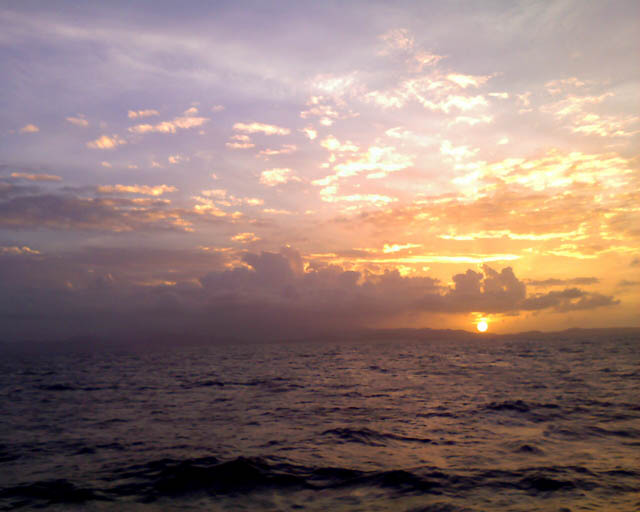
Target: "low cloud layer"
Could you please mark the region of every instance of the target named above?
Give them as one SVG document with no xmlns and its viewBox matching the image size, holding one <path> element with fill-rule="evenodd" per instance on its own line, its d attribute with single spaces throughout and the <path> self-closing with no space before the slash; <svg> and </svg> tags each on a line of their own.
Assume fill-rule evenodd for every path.
<svg viewBox="0 0 640 512">
<path fill-rule="evenodd" d="M 433 314 L 517 314 L 524 311 L 550 310 L 560 312 L 591 309 L 615 305 L 619 302 L 613 297 L 574 288 L 528 295 L 526 284 L 508 267 L 497 270 L 485 264 L 480 271 L 469 270 L 453 276 L 451 286 L 431 277 L 406 277 L 393 270 L 378 274 L 345 270 L 341 267 L 307 261 L 294 249 L 285 246 L 280 252 L 240 253 L 170 250 L 86 249 L 78 252 L 49 256 L 25 249 L 0 251 L 0 277 L 4 285 L 0 301 L 0 337 L 8 340 L 58 338 L 81 335 L 111 336 L 115 339 L 172 332 L 177 337 L 268 339 L 278 337 L 302 337 L 334 331 L 381 325 L 399 318 Z"/>
</svg>

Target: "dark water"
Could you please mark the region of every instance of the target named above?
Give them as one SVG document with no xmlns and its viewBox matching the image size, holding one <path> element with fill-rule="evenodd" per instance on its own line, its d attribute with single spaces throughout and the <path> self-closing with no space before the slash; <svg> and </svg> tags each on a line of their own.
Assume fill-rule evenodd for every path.
<svg viewBox="0 0 640 512">
<path fill-rule="evenodd" d="M 629 337 L 611 339 L 422 343 L 273 344 L 167 350 L 144 354 L 107 353 L 28 356 L 6 356 L 0 364 L 0 510 L 42 507 L 53 510 L 253 510 L 526 511 L 640 511 L 640 397 L 639 340 Z"/>
</svg>

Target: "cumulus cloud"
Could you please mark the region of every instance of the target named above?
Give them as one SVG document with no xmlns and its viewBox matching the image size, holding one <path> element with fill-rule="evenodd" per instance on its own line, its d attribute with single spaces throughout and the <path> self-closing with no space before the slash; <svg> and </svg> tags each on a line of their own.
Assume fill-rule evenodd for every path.
<svg viewBox="0 0 640 512">
<path fill-rule="evenodd" d="M 41 328 L 55 326 L 75 329 L 88 324 L 77 321 L 88 316 L 123 333 L 140 326 L 160 326 L 179 333 L 248 337 L 298 336 L 322 332 L 327 329 L 360 328 L 403 316 L 426 314 L 513 313 L 546 309 L 568 311 L 612 306 L 618 303 L 614 298 L 573 288 L 528 296 L 525 285 L 509 267 L 497 270 L 485 265 L 480 272 L 470 270 L 453 276 L 450 287 L 433 278 L 402 276 L 397 270 L 378 273 L 353 271 L 303 258 L 299 252 L 285 246 L 280 252 L 237 252 L 229 249 L 185 251 L 130 249 L 93 249 L 52 257 L 21 250 L 0 251 L 0 277 L 13 298 L 11 304 L 0 294 L 7 312 L 18 311 L 26 301 L 30 302 L 29 321 L 8 323 L 0 319 L 0 332 L 18 335 L 35 326 Z M 244 232 L 234 236 L 233 241 L 248 242 L 258 239 L 254 233 Z M 131 322 L 133 310 L 138 321 Z M 76 321 L 69 321 L 71 313 Z"/>
</svg>

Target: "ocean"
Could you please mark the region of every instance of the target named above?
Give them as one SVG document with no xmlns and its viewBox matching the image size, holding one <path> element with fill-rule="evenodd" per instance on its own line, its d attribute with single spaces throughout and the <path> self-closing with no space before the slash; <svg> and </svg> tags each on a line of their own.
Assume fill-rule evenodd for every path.
<svg viewBox="0 0 640 512">
<path fill-rule="evenodd" d="M 389 341 L 271 343 L 181 347 L 142 351 L 102 350 L 59 353 L 6 353 L 0 362 L 0 510 L 84 510 L 375 511 L 450 512 L 475 511 L 640 511 L 640 340 L 634 335 L 558 336 L 541 341 L 527 338 L 416 341 L 399 338 Z"/>
</svg>

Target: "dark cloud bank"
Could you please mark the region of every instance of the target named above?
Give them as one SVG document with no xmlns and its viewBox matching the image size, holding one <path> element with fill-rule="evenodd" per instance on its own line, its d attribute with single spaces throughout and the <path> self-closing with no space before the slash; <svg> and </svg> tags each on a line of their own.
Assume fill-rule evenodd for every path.
<svg viewBox="0 0 640 512">
<path fill-rule="evenodd" d="M 376 274 L 347 271 L 335 266 L 320 266 L 305 262 L 297 251 L 287 247 L 278 252 L 242 253 L 242 266 L 226 269 L 224 255 L 180 250 L 114 249 L 90 249 L 62 255 L 42 255 L 14 250 L 0 253 L 0 341 L 57 340 L 75 336 L 86 336 L 117 341 L 159 338 L 185 342 L 191 339 L 208 340 L 298 338 L 377 325 L 404 325 L 403 321 L 430 313 L 467 313 L 471 312 L 515 314 L 521 311 L 553 310 L 561 312 L 611 306 L 619 302 L 614 298 L 574 287 L 528 295 L 526 284 L 517 278 L 509 266 L 499 271 L 485 265 L 481 273 L 471 270 L 454 276 L 451 288 L 430 277 L 404 277 L 395 271 Z"/>
</svg>

